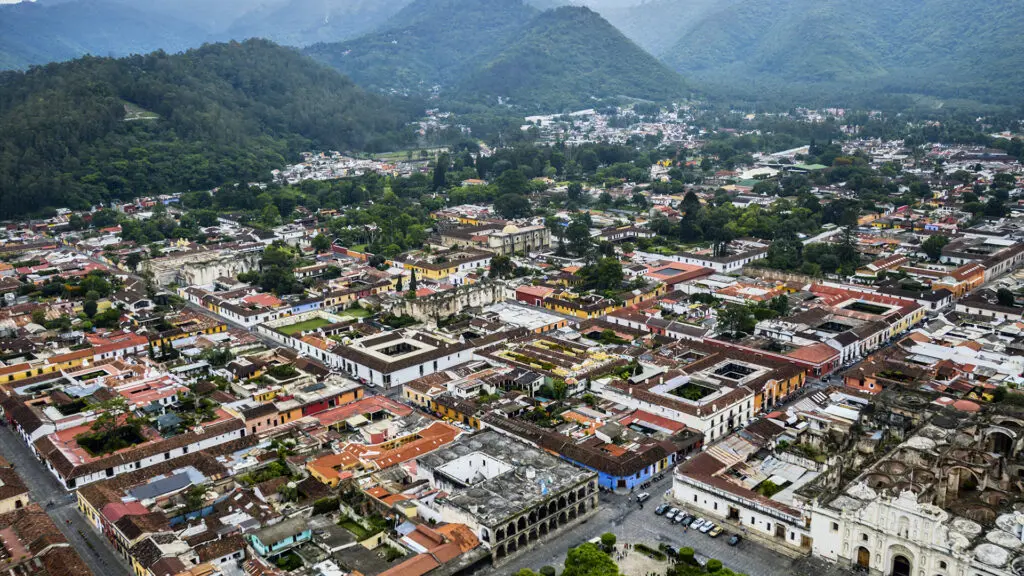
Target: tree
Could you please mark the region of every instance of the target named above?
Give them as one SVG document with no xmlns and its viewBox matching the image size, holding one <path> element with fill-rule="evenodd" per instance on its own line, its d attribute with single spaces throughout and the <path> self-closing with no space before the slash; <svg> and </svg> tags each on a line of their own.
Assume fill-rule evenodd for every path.
<svg viewBox="0 0 1024 576">
<path fill-rule="evenodd" d="M 563 400 L 567 397 L 568 393 L 568 388 L 567 384 L 564 380 L 560 379 L 556 379 L 552 384 L 552 399 L 557 400 Z"/>
<path fill-rule="evenodd" d="M 606 552 L 609 552 L 614 549 L 617 539 L 615 533 L 607 532 L 602 534 L 600 538 Z"/>
<path fill-rule="evenodd" d="M 396 291 L 400 293 L 403 291 L 403 276 L 399 276 L 397 280 L 396 287 Z"/>
<path fill-rule="evenodd" d="M 589 251 L 591 247 L 591 238 L 589 226 L 583 220 L 574 217 L 572 222 L 566 229 L 566 239 L 568 242 L 570 250 L 579 257 L 586 255 Z"/>
<path fill-rule="evenodd" d="M 619 576 L 618 567 L 610 557 L 593 544 L 588 542 L 577 547 L 570 549 L 566 557 L 562 576 Z"/>
<path fill-rule="evenodd" d="M 98 307 L 96 300 L 91 299 L 87 300 L 83 303 L 83 312 L 90 318 L 94 317 L 97 313 Z"/>
<path fill-rule="evenodd" d="M 443 190 L 446 186 L 446 176 L 449 165 L 451 161 L 449 154 L 443 153 L 439 155 L 433 174 L 432 184 L 433 190 Z"/>
<path fill-rule="evenodd" d="M 504 171 L 496 180 L 495 182 L 501 195 L 514 194 L 523 194 L 528 192 L 529 182 L 522 170 L 516 169 Z"/>
<path fill-rule="evenodd" d="M 417 281 L 416 274 L 415 270 L 412 270 L 410 275 L 409 290 L 414 293 L 417 291 Z"/>
<path fill-rule="evenodd" d="M 269 227 L 279 225 L 281 218 L 280 213 L 276 205 L 268 204 L 262 210 L 260 220 L 262 224 Z"/>
<path fill-rule="evenodd" d="M 1015 307 L 1016 298 L 1013 292 L 1006 288 L 999 288 L 996 293 L 997 297 L 997 301 L 1000 306 L 1011 307 Z"/>
<path fill-rule="evenodd" d="M 621 264 L 616 258 L 604 257 L 594 264 L 586 266 L 579 271 L 579 275 L 583 277 L 586 287 L 597 290 L 613 290 L 620 289 L 624 279 L 624 275 Z"/>
<path fill-rule="evenodd" d="M 717 311 L 717 315 L 718 323 L 722 332 L 730 334 L 736 338 L 743 333 L 748 333 L 752 332 L 756 324 L 753 314 L 747 306 L 732 304 L 727 304 Z"/>
<path fill-rule="evenodd" d="M 569 201 L 574 203 L 579 202 L 583 199 L 583 185 L 579 182 L 571 182 L 567 188 L 567 196 Z"/>
<path fill-rule="evenodd" d="M 491 260 L 489 274 L 490 278 L 503 278 L 512 276 L 514 269 L 514 265 L 511 259 L 507 256 L 501 255 L 496 255 Z"/>
<path fill-rule="evenodd" d="M 528 199 L 523 195 L 516 193 L 509 193 L 498 197 L 493 204 L 495 211 L 502 217 L 508 219 L 513 219 L 527 217 L 532 214 L 532 208 Z"/>
<path fill-rule="evenodd" d="M 942 248 L 949 243 L 949 237 L 942 235 L 934 235 L 927 238 L 921 245 L 922 251 L 933 261 L 937 261 L 941 255 Z"/>
<path fill-rule="evenodd" d="M 46 310 L 40 307 L 35 309 L 31 312 L 31 316 L 32 322 L 39 325 L 43 325 L 46 321 Z"/>
<path fill-rule="evenodd" d="M 133 252 L 128 254 L 124 262 L 127 267 L 132 271 L 136 271 L 138 267 L 142 260 L 142 255 L 138 252 Z"/>
<path fill-rule="evenodd" d="M 98 416 L 94 419 L 91 429 L 101 434 L 108 435 L 112 433 L 121 425 L 120 417 L 130 412 L 130 406 L 124 397 L 118 396 L 102 402 L 92 408 L 100 412 Z"/>
<path fill-rule="evenodd" d="M 311 243 L 313 248 L 319 253 L 325 252 L 330 249 L 331 245 L 331 241 L 325 234 L 319 234 L 314 237 Z"/>
</svg>

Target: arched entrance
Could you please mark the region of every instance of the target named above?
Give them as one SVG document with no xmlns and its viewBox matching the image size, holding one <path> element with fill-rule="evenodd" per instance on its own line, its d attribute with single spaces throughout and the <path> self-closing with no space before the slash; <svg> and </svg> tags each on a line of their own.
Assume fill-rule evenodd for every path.
<svg viewBox="0 0 1024 576">
<path fill-rule="evenodd" d="M 858 548 L 857 552 L 856 561 L 857 565 L 864 568 L 870 568 L 870 553 L 868 549 L 862 546 Z"/>
<path fill-rule="evenodd" d="M 893 557 L 892 576 L 911 576 L 911 565 L 909 559 L 902 555 L 897 555 Z"/>
</svg>

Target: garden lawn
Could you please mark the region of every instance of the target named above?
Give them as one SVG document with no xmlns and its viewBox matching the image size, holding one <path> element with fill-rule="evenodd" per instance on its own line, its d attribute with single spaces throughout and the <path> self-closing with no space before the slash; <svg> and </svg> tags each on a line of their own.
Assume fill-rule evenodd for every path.
<svg viewBox="0 0 1024 576">
<path fill-rule="evenodd" d="M 300 322 L 280 327 L 278 330 L 283 333 L 290 335 L 312 330 L 332 324 L 329 321 L 322 318 L 313 318 Z"/>
</svg>

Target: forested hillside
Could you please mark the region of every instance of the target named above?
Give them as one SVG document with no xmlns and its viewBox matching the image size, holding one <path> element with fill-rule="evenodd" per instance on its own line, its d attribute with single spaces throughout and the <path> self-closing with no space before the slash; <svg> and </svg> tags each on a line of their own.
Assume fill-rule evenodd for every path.
<svg viewBox="0 0 1024 576">
<path fill-rule="evenodd" d="M 866 0 L 857 3 L 834 0 L 655 0 L 627 10 L 607 10 L 607 16 L 631 37 L 695 83 L 721 89 L 716 92 L 760 97 L 811 98 L 817 95 L 842 99 L 852 94 L 909 93 L 1017 104 L 1024 89 L 1024 11 L 1015 0 L 995 0 L 983 3 L 969 3 L 952 0 L 917 0 L 905 2 Z"/>
<path fill-rule="evenodd" d="M 292 50 L 259 39 L 242 43 L 214 44 L 176 55 L 161 53 L 118 59 L 89 57 L 21 72 L 0 73 L 0 217 L 6 218 L 49 207 L 82 208 L 98 201 L 129 198 L 142 194 L 208 188 L 228 182 L 263 178 L 301 151 L 315 148 L 377 150 L 393 149 L 411 142 L 413 134 L 406 124 L 422 111 L 364 91 L 344 77 Z"/>
<path fill-rule="evenodd" d="M 524 33 L 516 38 L 495 58 L 477 69 L 458 85 L 458 96 L 462 99 L 496 102 L 499 96 L 511 102 L 542 110 L 555 110 L 571 104 L 586 104 L 589 100 L 620 96 L 666 102 L 687 92 L 682 78 L 636 45 L 596 13 L 584 7 L 562 7 L 542 13 L 529 23 Z"/>
<path fill-rule="evenodd" d="M 518 36 L 538 11 L 519 0 L 415 0 L 398 13 L 378 31 L 347 42 L 311 46 L 306 53 L 338 69 L 362 86 L 384 91 L 429 92 L 435 85 L 450 88 L 481 64 L 496 56 L 502 48 Z"/>
<path fill-rule="evenodd" d="M 377 32 L 346 42 L 311 46 L 306 52 L 352 77 L 359 84 L 379 91 L 418 94 L 438 94 L 450 101 L 495 104 L 500 101 L 518 106 L 522 110 L 553 110 L 597 103 L 598 99 L 621 97 L 666 100 L 685 94 L 683 79 L 633 43 L 597 14 L 585 8 L 567 7 L 541 12 L 519 0 L 415 0 Z"/>
</svg>

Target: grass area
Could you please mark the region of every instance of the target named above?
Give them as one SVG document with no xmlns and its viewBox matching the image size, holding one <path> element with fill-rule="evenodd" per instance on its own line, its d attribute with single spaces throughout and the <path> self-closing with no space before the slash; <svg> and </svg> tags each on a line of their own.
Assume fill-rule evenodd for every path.
<svg viewBox="0 0 1024 576">
<path fill-rule="evenodd" d="M 318 317 L 278 328 L 280 332 L 290 335 L 297 334 L 303 332 L 317 329 L 332 324 L 329 321 L 322 318 Z"/>
<path fill-rule="evenodd" d="M 351 308 L 338 313 L 339 316 L 343 317 L 360 318 L 364 318 L 368 317 L 372 315 L 372 311 L 367 309 L 361 308 Z"/>
<path fill-rule="evenodd" d="M 124 106 L 125 108 L 125 121 L 142 120 L 154 120 L 159 118 L 159 115 L 153 112 L 147 110 L 133 103 L 125 102 Z"/>
<path fill-rule="evenodd" d="M 702 386 L 696 385 L 690 382 L 669 391 L 670 394 L 690 400 L 697 401 L 710 394 L 714 391 L 713 390 Z"/>
<path fill-rule="evenodd" d="M 358 252 L 366 252 L 368 245 L 369 244 L 359 244 L 347 247 L 351 250 Z"/>
<path fill-rule="evenodd" d="M 348 519 L 341 522 L 340 526 L 352 533 L 358 541 L 363 541 L 373 535 L 371 533 L 356 522 L 350 519 Z"/>
</svg>

